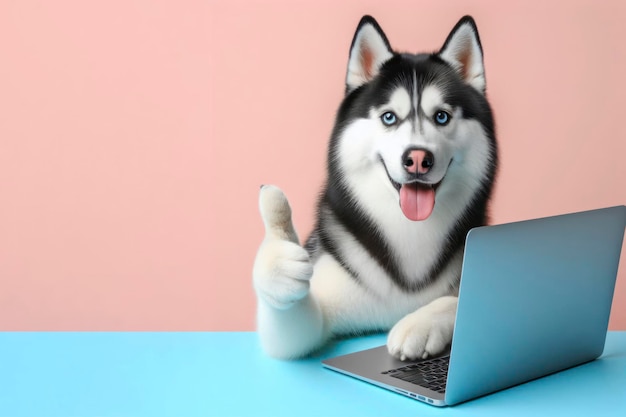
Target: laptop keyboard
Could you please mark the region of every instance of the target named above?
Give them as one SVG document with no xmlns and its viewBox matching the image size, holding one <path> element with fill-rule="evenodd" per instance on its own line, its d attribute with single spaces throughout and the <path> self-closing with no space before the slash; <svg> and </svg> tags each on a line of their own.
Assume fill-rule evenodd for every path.
<svg viewBox="0 0 626 417">
<path fill-rule="evenodd" d="M 443 393 L 445 392 L 449 360 L 449 356 L 445 356 L 424 361 L 399 368 L 382 372 L 382 373 L 429 389 L 436 392 Z"/>
</svg>

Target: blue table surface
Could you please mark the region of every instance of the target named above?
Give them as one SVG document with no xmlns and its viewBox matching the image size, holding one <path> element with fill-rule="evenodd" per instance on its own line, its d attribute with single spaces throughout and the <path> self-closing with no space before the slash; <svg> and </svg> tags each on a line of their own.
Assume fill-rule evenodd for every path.
<svg viewBox="0 0 626 417">
<path fill-rule="evenodd" d="M 322 368 L 320 361 L 324 358 L 377 346 L 385 343 L 385 335 L 375 335 L 333 342 L 315 357 L 292 362 L 270 359 L 261 352 L 256 333 L 19 333 L 0 333 L 0 416 L 85 417 L 163 416 L 502 416 L 626 416 L 626 332 L 609 332 L 604 354 L 599 360 L 454 407 L 436 408 Z"/>
</svg>

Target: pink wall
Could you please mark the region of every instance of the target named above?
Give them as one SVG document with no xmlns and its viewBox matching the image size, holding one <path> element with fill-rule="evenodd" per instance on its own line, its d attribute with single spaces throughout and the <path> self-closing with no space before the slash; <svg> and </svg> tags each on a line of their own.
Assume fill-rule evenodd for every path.
<svg viewBox="0 0 626 417">
<path fill-rule="evenodd" d="M 409 51 L 437 49 L 457 19 L 468 12 L 476 17 L 485 49 L 489 96 L 495 109 L 501 150 L 501 170 L 491 213 L 495 223 L 626 203 L 626 125 L 623 121 L 626 65 L 626 5 L 619 1 L 528 2 L 360 0 L 336 1 L 186 1 L 120 0 L 105 2 L 22 0 L 0 4 L 0 329 L 59 330 L 253 330 L 255 301 L 251 285 L 251 264 L 263 232 L 257 210 L 257 194 L 260 183 L 277 183 L 288 193 L 294 208 L 296 223 L 303 237 L 312 227 L 314 199 L 322 181 L 326 142 L 341 95 L 349 42 L 361 14 L 369 13 L 377 17 L 395 47 Z M 623 260 L 612 316 L 612 329 L 626 329 L 626 267 Z"/>
</svg>

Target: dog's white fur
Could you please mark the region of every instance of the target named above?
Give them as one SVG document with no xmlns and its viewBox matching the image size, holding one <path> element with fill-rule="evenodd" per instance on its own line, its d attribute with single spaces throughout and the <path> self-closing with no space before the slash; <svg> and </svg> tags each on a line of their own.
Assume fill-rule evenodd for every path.
<svg viewBox="0 0 626 417">
<path fill-rule="evenodd" d="M 389 353 L 403 360 L 422 358 L 439 353 L 451 342 L 458 297 L 450 289 L 461 273 L 462 251 L 455 253 L 432 285 L 419 292 L 407 293 L 396 286 L 377 262 L 337 223 L 334 229 L 345 236 L 340 251 L 371 271 L 357 282 L 330 254 L 324 253 L 312 264 L 306 250 L 301 247 L 291 220 L 291 210 L 284 194 L 275 186 L 263 186 L 258 203 L 267 234 L 258 251 L 253 270 L 253 283 L 258 296 L 258 330 L 262 346 L 269 355 L 281 358 L 296 358 L 309 354 L 334 335 L 391 329 L 387 342 Z M 417 93 L 398 88 L 386 108 L 375 109 L 370 117 L 350 124 L 342 134 L 338 155 L 348 186 L 373 220 L 385 231 L 391 248 L 402 262 L 401 267 L 408 276 L 422 276 L 443 249 L 448 232 L 436 226 L 450 223 L 469 202 L 485 175 L 484 159 L 488 158 L 489 147 L 479 122 L 468 120 L 458 124 L 461 114 L 455 114 L 445 133 L 427 124 L 416 130 L 409 122 L 391 133 L 382 128 L 378 117 L 382 111 L 391 110 L 400 116 L 409 112 Z M 439 164 L 434 176 L 446 179 L 437 191 L 437 206 L 428 222 L 412 222 L 401 215 L 389 215 L 399 212 L 397 192 L 391 184 L 379 160 L 400 161 L 399 155 L 410 145 L 434 147 L 439 158 L 456 161 L 446 170 L 445 164 Z M 350 56 L 346 83 L 350 90 L 376 77 L 377 69 L 392 56 L 375 29 L 365 27 L 357 37 Z M 467 82 L 482 93 L 485 85 L 481 51 L 470 26 L 457 30 L 457 35 L 449 41 L 440 56 L 465 75 Z M 436 87 L 428 87 L 422 93 L 421 110 L 428 115 L 445 106 Z M 401 166 L 388 163 L 389 177 L 401 177 Z"/>
</svg>

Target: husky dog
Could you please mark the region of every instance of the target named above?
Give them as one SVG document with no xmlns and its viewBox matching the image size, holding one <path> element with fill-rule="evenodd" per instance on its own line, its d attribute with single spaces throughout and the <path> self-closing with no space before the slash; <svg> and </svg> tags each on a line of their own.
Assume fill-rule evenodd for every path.
<svg viewBox="0 0 626 417">
<path fill-rule="evenodd" d="M 349 53 L 345 96 L 338 111 L 328 150 L 327 179 L 319 200 L 316 226 L 303 248 L 291 222 L 291 209 L 283 192 L 275 186 L 261 187 L 259 202 L 266 235 L 258 251 L 253 268 L 253 280 L 258 299 L 258 330 L 262 347 L 269 355 L 280 358 L 296 358 L 310 354 L 335 335 L 351 335 L 391 329 L 387 343 L 390 354 L 402 360 L 424 358 L 441 353 L 452 340 L 465 238 L 470 228 L 486 224 L 486 211 L 496 172 L 497 152 L 492 112 L 485 96 L 485 77 L 481 44 L 474 20 L 468 16 L 462 18 L 452 30 L 439 52 L 415 54 L 394 52 L 377 22 L 371 16 L 364 16 L 358 25 Z"/>
</svg>

